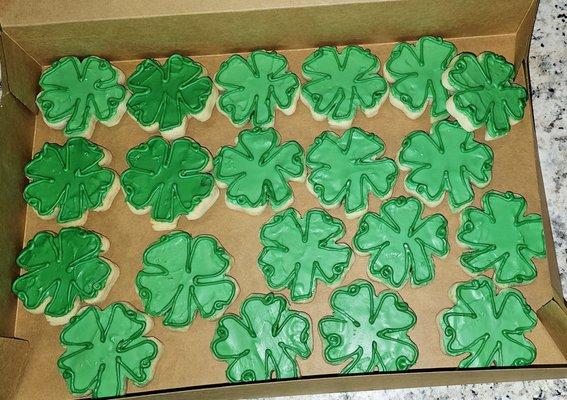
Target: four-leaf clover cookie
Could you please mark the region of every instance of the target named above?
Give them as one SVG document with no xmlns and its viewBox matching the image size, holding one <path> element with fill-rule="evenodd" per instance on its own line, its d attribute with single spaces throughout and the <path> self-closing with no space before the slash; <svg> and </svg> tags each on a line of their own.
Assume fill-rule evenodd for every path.
<svg viewBox="0 0 567 400">
<path fill-rule="evenodd" d="M 534 280 L 538 273 L 531 258 L 545 258 L 546 252 L 543 225 L 541 216 L 537 214 L 524 215 L 528 204 L 523 197 L 510 192 L 502 193 L 491 191 L 482 196 L 482 209 L 471 207 L 465 209 L 461 215 L 461 225 L 457 237 L 460 244 L 471 250 L 463 253 L 460 258 L 461 265 L 469 272 L 473 274 L 479 274 L 490 269 L 495 269 L 494 280 L 498 286 L 506 286 L 526 284 Z"/>
<path fill-rule="evenodd" d="M 435 273 L 435 267 L 432 259 L 433 255 L 442 257 L 448 254 L 449 246 L 447 239 L 447 220 L 442 214 L 434 214 L 422 218 L 423 206 L 419 200 L 402 196 L 383 203 L 379 213 L 368 213 L 362 218 L 353 242 L 356 250 L 364 254 L 370 254 L 369 269 L 369 276 L 377 279 L 390 287 L 397 289 L 401 287 L 410 279 L 412 284 L 417 286 L 426 284 L 433 280 Z"/>
<path fill-rule="evenodd" d="M 388 85 L 385 79 L 378 74 L 380 67 L 379 59 L 368 50 L 357 46 L 346 46 L 341 52 L 335 47 L 324 46 L 318 49 L 306 58 L 302 66 L 302 72 L 307 81 L 301 88 L 301 99 L 309 107 L 314 118 L 319 121 L 327 118 L 331 126 L 343 128 L 350 127 L 355 117 L 358 108 L 368 117 L 376 115 L 380 107 L 387 98 Z"/>
<path fill-rule="evenodd" d="M 226 275 L 230 269 L 231 257 L 213 236 L 192 236 L 185 232 L 173 232 L 162 237 L 145 250 L 143 257 L 143 266 L 136 278 L 136 287 L 146 312 L 153 317 L 163 316 L 163 325 L 173 328 L 184 328 L 190 325 L 198 312 L 204 318 L 210 319 L 215 317 L 226 309 L 235 298 L 237 291 L 237 286 L 234 280 Z"/>
<path fill-rule="evenodd" d="M 153 59 L 147 59 L 142 61 L 127 81 L 128 89 L 133 93 L 127 103 L 128 112 L 140 125 L 143 129 L 149 132 L 159 131 L 165 138 L 172 140 L 184 136 L 188 118 L 192 117 L 200 121 L 208 120 L 214 107 L 217 96 L 217 91 L 203 66 L 190 58 L 175 54 L 167 59 L 163 66 L 157 61 Z"/>
<path fill-rule="evenodd" d="M 237 55 L 232 55 L 220 65 L 219 70 L 215 76 L 215 82 L 221 92 L 218 102 L 218 110 L 229 118 L 233 125 L 240 127 L 250 121 L 253 126 L 265 128 L 272 127 L 275 120 L 275 109 L 280 109 L 286 116 L 294 113 L 299 95 L 300 82 L 297 76 L 288 70 L 288 63 L 286 58 L 274 51 L 257 50 L 250 53 L 247 58 Z"/>
<path fill-rule="evenodd" d="M 352 251 L 347 244 L 338 242 L 345 234 L 345 225 L 339 220 L 334 218 L 324 211 L 315 209 L 309 210 L 303 218 L 295 209 L 289 209 L 276 215 L 261 228 L 260 235 L 260 242 L 264 247 L 259 257 L 258 262 L 270 288 L 276 290 L 286 288 L 290 290 L 291 301 L 310 301 L 315 294 L 317 280 L 322 281 L 328 285 L 338 284 L 348 269 L 352 258 Z"/>
<path fill-rule="evenodd" d="M 124 74 L 107 60 L 94 56 L 85 57 L 82 61 L 75 57 L 68 56 L 58 60 L 42 73 L 39 82 L 41 89 L 36 101 L 45 123 L 52 128 L 62 130 L 66 136 L 81 136 L 87 138 L 91 136 L 97 121 L 109 127 L 116 125 L 120 120 L 126 110 L 125 103 L 127 96 L 127 92 L 124 86 Z"/>
<path fill-rule="evenodd" d="M 323 354 L 326 361 L 332 364 L 340 364 L 349 361 L 341 373 L 369 373 L 377 370 L 381 372 L 406 370 L 416 363 L 418 356 L 418 349 L 407 333 L 415 326 L 417 319 L 415 314 L 396 292 L 383 291 L 376 295 L 372 284 L 363 280 L 358 280 L 348 286 L 338 288 L 332 294 L 330 300 L 332 315 L 323 317 L 319 322 L 319 330 L 323 343 Z"/>
<path fill-rule="evenodd" d="M 455 212 L 470 203 L 474 198 L 473 185 L 481 188 L 489 184 L 492 176 L 493 156 L 492 149 L 487 145 L 474 140 L 474 134 L 465 130 L 455 121 L 444 120 L 433 125 L 430 134 L 420 131 L 411 132 L 404 140 L 398 157 L 401 168 L 410 170 L 405 180 L 406 190 L 422 199 L 425 203 L 431 206 L 438 205 L 443 199 L 446 191 L 448 194 L 448 201 L 451 209 Z"/>
<path fill-rule="evenodd" d="M 443 311 L 439 317 L 443 349 L 449 356 L 469 355 L 459 363 L 459 368 L 470 368 L 516 366 L 523 366 L 530 365 L 536 357 L 536 349 L 533 343 L 525 337 L 525 334 L 533 330 L 537 323 L 537 316 L 528 304 L 522 293 L 515 289 L 505 289 L 497 293 L 492 280 L 483 276 L 474 280 L 458 284 L 454 286 L 451 294 L 454 306 Z"/>
</svg>

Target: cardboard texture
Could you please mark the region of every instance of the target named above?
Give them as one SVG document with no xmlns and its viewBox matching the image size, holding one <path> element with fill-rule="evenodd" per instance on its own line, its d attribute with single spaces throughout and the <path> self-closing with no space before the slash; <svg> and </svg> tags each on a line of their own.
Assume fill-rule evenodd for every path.
<svg viewBox="0 0 567 400">
<path fill-rule="evenodd" d="M 44 65 L 66 54 L 109 56 L 128 77 L 139 61 L 132 59 L 153 55 L 166 56 L 177 49 L 202 63 L 212 76 L 227 56 L 218 54 L 263 47 L 280 49 L 298 76 L 302 61 L 317 45 L 363 43 L 384 62 L 390 53 L 393 41 L 416 38 L 424 34 L 442 34 L 455 43 L 460 51 L 494 51 L 518 63 L 518 81 L 526 85 L 524 60 L 538 2 L 391 1 L 344 2 L 340 1 L 262 2 L 233 1 L 214 5 L 209 2 L 171 2 L 172 8 L 156 10 L 153 2 L 143 1 L 130 8 L 113 1 L 94 10 L 91 3 L 78 1 L 83 8 L 62 2 L 54 7 L 59 13 L 39 3 L 8 1 L 0 15 L 3 31 L 32 59 Z M 540 172 L 530 103 L 526 116 L 505 139 L 488 142 L 496 154 L 491 185 L 477 191 L 473 205 L 479 206 L 481 195 L 491 189 L 521 193 L 528 201 L 528 213 L 541 213 L 545 221 L 549 258 L 535 261 L 540 274 L 533 283 L 519 288 L 537 313 L 541 321 L 529 336 L 539 351 L 533 367 L 517 369 L 456 370 L 459 359 L 442 354 L 436 316 L 441 310 L 452 305 L 447 292 L 454 283 L 470 279 L 457 262 L 462 250 L 454 241 L 460 218 L 450 211 L 446 201 L 424 213 L 442 212 L 449 221 L 450 255 L 436 262 L 436 278 L 431 284 L 417 289 L 408 285 L 399 292 L 419 318 L 410 335 L 420 349 L 419 361 L 409 373 L 336 376 L 343 366 L 331 366 L 323 361 L 321 340 L 315 327 L 313 356 L 299 362 L 302 380 L 227 386 L 225 375 L 226 364 L 215 360 L 208 348 L 217 322 L 197 318 L 185 333 L 164 328 L 158 318 L 150 334 L 163 342 L 164 350 L 150 384 L 142 388 L 129 385 L 129 393 L 151 392 L 142 398 L 153 398 L 158 393 L 166 399 L 235 398 L 346 390 L 357 390 L 486 381 L 548 378 L 567 376 L 565 325 L 566 319 L 558 289 L 558 276 Z M 204 217 L 196 221 L 179 220 L 178 230 L 216 236 L 235 260 L 230 273 L 239 284 L 240 294 L 227 311 L 238 313 L 242 302 L 249 294 L 269 291 L 256 261 L 261 249 L 257 232 L 273 214 L 270 210 L 256 217 L 227 209 L 222 195 Z M 106 256 L 120 267 L 120 275 L 103 306 L 115 301 L 126 301 L 141 309 L 141 304 L 133 286 L 145 248 L 165 233 L 152 231 L 148 215 L 133 215 L 120 192 L 108 212 L 90 213 L 86 227 L 107 236 L 112 244 Z M 29 341 L 29 354 L 16 399 L 69 398 L 66 386 L 55 365 L 62 351 L 58 338 L 61 327 L 51 327 L 42 315 L 27 313 L 19 303 L 12 336 Z M 12 140 L 16 159 L 10 165 L 18 182 L 10 182 L 12 197 L 2 196 L 2 207 L 10 201 L 21 206 L 23 160 L 35 153 L 45 141 L 64 143 L 63 133 L 48 128 L 41 118 L 26 114 L 25 120 L 15 125 L 0 125 L 1 141 Z M 369 119 L 359 114 L 353 124 L 380 136 L 386 144 L 386 156 L 395 158 L 404 137 L 414 130 L 430 130 L 428 114 L 412 121 L 387 102 L 376 116 Z M 127 115 L 116 127 L 108 128 L 98 124 L 91 140 L 107 148 L 114 155 L 110 166 L 119 173 L 126 168 L 125 153 L 150 137 Z M 285 140 L 296 140 L 306 149 L 321 132 L 329 129 L 327 123 L 314 121 L 305 105 L 298 103 L 297 111 L 289 118 L 278 112 L 275 127 Z M 206 124 L 191 119 L 186 133 L 215 154 L 221 145 L 232 144 L 239 131 L 217 110 Z M 4 238 L 0 246 L 28 241 L 39 229 L 60 230 L 54 221 L 40 220 L 29 207 L 24 218 L 9 215 L 14 220 L 25 221 L 25 233 L 11 232 L 12 237 Z M 330 313 L 328 299 L 333 289 L 319 284 L 314 301 L 304 304 L 292 304 L 292 308 L 309 313 L 314 327 L 321 317 Z M 293 206 L 302 213 L 320 205 L 303 183 L 292 183 L 295 199 Z M 366 276 L 368 257 L 357 256 L 341 285 Z M 26 84 L 16 85 L 18 74 L 7 71 L 11 89 L 18 85 L 19 99 L 30 100 L 37 94 Z M 346 220 L 342 208 L 329 211 L 344 222 L 348 231 L 344 240 L 350 244 L 359 220 Z M 12 61 L 8 55 L 6 60 L 14 72 L 21 67 L 23 76 L 33 76 L 36 68 L 23 59 Z M 392 196 L 407 195 L 402 184 L 407 173 L 402 170 Z M 17 273 L 12 256 L 1 259 L 2 268 L 12 268 L 10 279 Z M 2 275 L 2 295 L 9 291 L 6 275 Z M 369 210 L 377 211 L 381 202 L 373 197 Z M 483 142 L 484 132 L 479 129 L 475 137 Z M 374 281 L 377 291 L 386 287 Z"/>
</svg>

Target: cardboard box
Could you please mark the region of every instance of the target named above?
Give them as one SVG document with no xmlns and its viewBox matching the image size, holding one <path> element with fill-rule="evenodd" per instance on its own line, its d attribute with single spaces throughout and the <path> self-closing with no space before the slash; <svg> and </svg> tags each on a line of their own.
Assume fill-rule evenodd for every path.
<svg viewBox="0 0 567 400">
<path fill-rule="evenodd" d="M 0 117 L 0 305 L 0 399 L 60 399 L 70 397 L 55 363 L 62 351 L 58 339 L 61 327 L 51 327 L 42 316 L 24 311 L 9 288 L 18 271 L 14 261 L 24 242 L 41 229 L 59 230 L 55 222 L 41 220 L 23 203 L 24 165 L 45 141 L 62 143 L 66 139 L 62 133 L 48 128 L 36 113 L 37 82 L 42 69 L 63 55 L 98 55 L 110 59 L 128 76 L 141 58 L 165 57 L 174 52 L 189 55 L 205 65 L 211 76 L 229 53 L 249 51 L 256 48 L 277 49 L 289 59 L 291 69 L 298 74 L 303 59 L 316 47 L 326 44 L 364 44 L 385 62 L 395 41 L 414 40 L 423 35 L 437 35 L 452 40 L 460 51 L 494 51 L 513 61 L 518 69 L 518 81 L 528 85 L 526 61 L 538 0 L 495 1 L 491 0 L 401 0 L 397 1 L 299 0 L 150 1 L 62 1 L 4 0 L 0 5 L 2 71 L 4 88 Z M 525 117 L 507 137 L 489 143 L 495 152 L 494 177 L 489 187 L 476 191 L 475 205 L 479 205 L 480 195 L 489 189 L 511 190 L 526 196 L 529 212 L 539 212 L 544 218 L 548 258 L 536 261 L 539 275 L 533 283 L 519 288 L 537 313 L 540 321 L 529 337 L 539 349 L 534 365 L 526 368 L 494 368 L 482 370 L 457 370 L 458 359 L 446 356 L 441 351 L 436 315 L 451 304 L 447 292 L 453 283 L 470 279 L 457 262 L 462 250 L 454 243 L 459 216 L 451 213 L 446 202 L 426 213 L 441 212 L 448 218 L 451 252 L 447 258 L 436 261 L 436 280 L 423 288 L 406 287 L 399 292 L 419 317 L 410 335 L 420 348 L 419 362 L 408 372 L 344 376 L 336 375 L 342 367 L 324 363 L 320 338 L 315 328 L 313 355 L 308 359 L 299 361 L 302 379 L 234 385 L 226 384 L 225 364 L 214 359 L 208 348 L 217 322 L 197 318 L 186 333 L 165 329 L 158 318 L 151 333 L 165 345 L 152 382 L 143 389 L 129 385 L 129 393 L 147 392 L 142 398 L 235 398 L 308 393 L 567 377 L 567 313 L 559 279 L 539 163 L 530 103 Z M 178 229 L 215 235 L 236 260 L 231 272 L 240 286 L 240 295 L 227 311 L 237 313 L 244 298 L 251 293 L 268 291 L 256 262 L 260 249 L 258 230 L 273 214 L 270 210 L 256 217 L 228 210 L 221 197 L 200 221 L 180 220 Z M 152 231 L 148 215 L 133 215 L 119 194 L 108 212 L 90 214 L 86 227 L 108 236 L 112 246 L 106 256 L 120 267 L 120 276 L 103 305 L 120 299 L 142 308 L 134 289 L 134 277 L 140 267 L 143 250 L 164 233 Z M 353 124 L 378 134 L 386 143 L 386 156 L 395 157 L 404 136 L 417 129 L 430 130 L 428 113 L 414 122 L 386 103 L 376 117 L 368 119 L 359 114 Z M 108 148 L 114 156 L 111 167 L 121 173 L 125 168 L 125 151 L 150 137 L 127 115 L 117 127 L 108 128 L 98 124 L 92 140 Z M 275 126 L 286 140 L 295 139 L 306 148 L 320 132 L 329 129 L 326 122 L 315 122 L 306 107 L 300 104 L 291 118 L 278 114 Z M 206 124 L 191 120 L 186 133 L 216 154 L 220 145 L 232 143 L 238 131 L 217 110 Z M 319 284 L 314 302 L 292 305 L 309 313 L 314 323 L 329 312 L 328 299 L 332 289 Z M 302 212 L 319 205 L 303 184 L 293 185 L 296 202 L 292 205 Z M 367 257 L 358 257 L 341 284 L 366 276 Z M 341 208 L 330 213 L 346 222 L 349 243 L 357 227 L 357 221 L 347 221 Z M 393 195 L 404 195 L 402 171 Z M 373 199 L 370 209 L 375 211 L 381 203 Z M 484 132 L 477 131 L 477 139 L 484 138 Z M 374 282 L 377 290 L 385 287 Z"/>
</svg>

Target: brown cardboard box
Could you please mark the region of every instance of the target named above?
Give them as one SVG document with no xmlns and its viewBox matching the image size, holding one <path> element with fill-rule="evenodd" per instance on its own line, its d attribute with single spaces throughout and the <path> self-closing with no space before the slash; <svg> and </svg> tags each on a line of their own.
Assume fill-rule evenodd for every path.
<svg viewBox="0 0 567 400">
<path fill-rule="evenodd" d="M 0 257 L 0 399 L 26 399 L 69 398 L 65 383 L 55 365 L 62 350 L 57 340 L 61 327 L 51 327 L 42 316 L 25 312 L 9 288 L 18 271 L 14 260 L 23 243 L 41 229 L 59 230 L 54 222 L 41 220 L 23 203 L 24 165 L 45 141 L 64 142 L 63 134 L 47 127 L 36 113 L 37 82 L 42 68 L 64 55 L 98 55 L 110 59 L 128 76 L 142 57 L 164 57 L 176 51 L 202 62 L 212 76 L 227 53 L 244 52 L 258 48 L 277 49 L 289 59 L 291 69 L 297 73 L 304 58 L 316 47 L 325 44 L 363 44 L 385 61 L 395 41 L 412 40 L 429 33 L 451 39 L 461 51 L 496 51 L 518 66 L 518 82 L 529 84 L 525 63 L 538 0 L 393 0 L 297 0 L 151 1 L 87 0 L 38 2 L 33 0 L 4 0 L 0 6 L 2 72 L 5 86 L 0 113 Z M 548 258 L 537 261 L 540 276 L 531 284 L 520 288 L 539 316 L 539 324 L 529 336 L 539 350 L 534 365 L 527 368 L 495 368 L 488 370 L 457 370 L 458 359 L 446 356 L 441 351 L 436 315 L 451 304 L 447 294 L 451 284 L 469 279 L 457 262 L 462 250 L 454 243 L 459 216 L 451 213 L 446 203 L 425 212 L 441 212 L 449 219 L 451 253 L 436 263 L 437 278 L 429 285 L 418 289 L 407 286 L 399 292 L 418 315 L 418 323 L 410 334 L 421 350 L 418 362 L 410 372 L 348 376 L 337 375 L 341 368 L 324 363 L 319 335 L 314 330 L 314 351 L 310 359 L 299 361 L 302 377 L 298 380 L 232 385 L 226 383 L 224 363 L 214 360 L 208 347 L 217 322 L 197 318 L 186 333 L 167 330 L 158 318 L 152 332 L 165 346 L 152 382 L 143 389 L 129 385 L 129 393 L 149 393 L 143 398 L 234 398 L 305 393 L 563 377 L 567 376 L 567 313 L 561 291 L 538 157 L 530 104 L 525 117 L 506 138 L 490 142 L 495 154 L 492 184 L 476 193 L 475 206 L 486 189 L 511 190 L 526 196 L 529 212 L 542 213 L 545 223 Z M 252 292 L 268 292 L 256 263 L 260 248 L 257 230 L 273 214 L 270 210 L 256 217 L 230 211 L 221 198 L 198 222 L 181 219 L 178 228 L 197 234 L 207 233 L 216 235 L 236 260 L 231 272 L 240 285 L 240 295 L 227 311 L 237 312 L 244 298 Z M 86 227 L 106 235 L 112 243 L 107 256 L 120 267 L 121 274 L 104 305 L 121 299 L 141 308 L 132 283 L 140 265 L 143 250 L 163 233 L 152 231 L 148 217 L 131 214 L 120 193 L 107 213 L 91 213 Z M 414 122 L 386 103 L 376 117 L 368 119 L 358 114 L 354 124 L 377 134 L 386 142 L 386 156 L 395 157 L 404 136 L 413 130 L 430 128 L 428 113 Z M 127 116 L 113 129 L 98 124 L 92 140 L 108 148 L 114 156 L 111 166 L 118 172 L 125 170 L 125 152 L 149 137 L 132 119 Z M 187 133 L 215 154 L 220 146 L 232 142 L 238 131 L 217 111 L 206 124 L 191 120 Z M 292 117 L 276 116 L 276 127 L 285 140 L 295 139 L 305 147 L 328 125 L 314 121 L 301 103 Z M 314 302 L 292 306 L 308 312 L 315 323 L 329 312 L 328 299 L 332 289 L 320 285 Z M 319 205 L 303 184 L 293 184 L 296 200 L 293 206 L 302 212 Z M 365 277 L 367 258 L 358 256 L 342 284 Z M 330 213 L 346 222 L 348 242 L 356 231 L 357 221 L 347 221 L 340 208 Z M 403 181 L 406 172 L 401 172 L 393 196 L 404 194 Z M 372 199 L 370 210 L 376 210 L 381 202 Z M 374 282 L 376 289 L 385 289 L 381 284 Z"/>
</svg>

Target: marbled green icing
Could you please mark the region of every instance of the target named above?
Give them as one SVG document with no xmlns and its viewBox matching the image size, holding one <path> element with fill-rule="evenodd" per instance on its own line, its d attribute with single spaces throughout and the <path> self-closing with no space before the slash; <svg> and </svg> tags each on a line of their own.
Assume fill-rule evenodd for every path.
<svg viewBox="0 0 567 400">
<path fill-rule="evenodd" d="M 277 290 L 289 288 L 291 301 L 310 301 L 315 294 L 317 281 L 321 281 L 328 285 L 337 284 L 348 270 L 352 256 L 352 251 L 347 244 L 337 242 L 344 237 L 346 231 L 343 223 L 322 210 L 313 209 L 308 211 L 303 218 L 295 209 L 288 209 L 283 212 L 274 216 L 260 230 L 260 242 L 264 246 L 258 260 L 259 265 L 270 288 Z"/>
<path fill-rule="evenodd" d="M 325 316 L 319 322 L 319 330 L 323 343 L 323 354 L 326 361 L 332 364 L 340 364 L 349 361 L 341 373 L 367 373 L 375 371 L 385 372 L 390 371 L 403 371 L 409 369 L 417 360 L 419 352 L 417 347 L 407 333 L 415 326 L 417 319 L 415 314 L 397 293 L 390 291 L 383 291 L 376 295 L 373 287 L 368 281 L 358 280 L 348 286 L 338 288 L 332 294 L 330 300 L 332 315 Z"/>
<path fill-rule="evenodd" d="M 533 330 L 537 323 L 537 317 L 521 293 L 514 289 L 504 289 L 497 294 L 493 282 L 488 278 L 483 276 L 473 280 L 459 284 L 454 288 L 453 299 L 456 303 L 452 307 L 443 311 L 440 318 L 440 325 L 444 351 L 451 356 L 459 356 L 463 354 L 469 354 L 459 364 L 459 368 L 472 368 L 516 366 L 523 366 L 530 365 L 536 357 L 536 349 L 533 343 L 525 338 L 525 334 Z"/>
<path fill-rule="evenodd" d="M 502 193 L 491 191 L 482 196 L 482 209 L 471 207 L 465 209 L 461 215 L 461 224 L 457 237 L 460 243 L 472 250 L 463 253 L 460 258 L 461 265 L 470 273 L 479 274 L 490 269 L 495 269 L 494 279 L 497 285 L 508 286 L 528 283 L 534 280 L 538 274 L 532 258 L 545 258 L 546 252 L 543 225 L 541 216 L 537 214 L 524 215 L 527 208 L 527 201 L 521 196 L 510 192 Z"/>
<path fill-rule="evenodd" d="M 389 200 L 381 205 L 380 213 L 368 213 L 362 218 L 357 232 L 352 242 L 358 251 L 371 255 L 369 263 L 369 274 L 392 288 L 401 288 L 411 277 L 411 283 L 416 286 L 426 284 L 433 280 L 435 273 L 435 266 L 433 260 L 433 255 L 442 257 L 448 254 L 449 246 L 447 239 L 447 220 L 443 215 L 439 214 L 430 215 L 422 218 L 423 204 L 415 198 L 407 198 L 403 196 Z"/>
<path fill-rule="evenodd" d="M 230 382 L 248 382 L 275 379 L 295 378 L 301 375 L 296 361 L 297 357 L 305 359 L 311 355 L 313 347 L 310 319 L 306 314 L 289 309 L 289 305 L 285 297 L 270 293 L 266 295 L 254 294 L 250 296 L 242 303 L 240 315 L 228 314 L 222 317 L 219 322 L 211 346 L 211 350 L 216 358 L 227 363 L 226 376 Z"/>
</svg>

